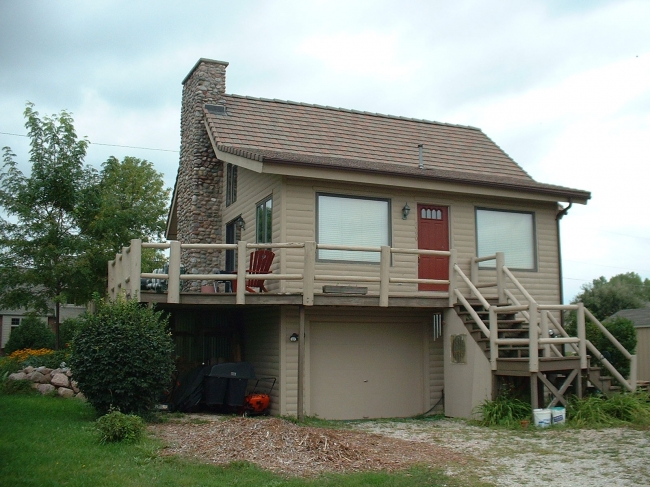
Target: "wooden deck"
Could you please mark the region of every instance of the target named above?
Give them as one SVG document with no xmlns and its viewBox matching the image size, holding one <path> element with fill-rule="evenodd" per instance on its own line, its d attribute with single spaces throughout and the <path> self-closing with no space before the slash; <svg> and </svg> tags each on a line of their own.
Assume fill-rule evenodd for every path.
<svg viewBox="0 0 650 487">
<path fill-rule="evenodd" d="M 580 369 L 580 358 L 577 356 L 571 356 L 567 357 L 539 357 L 539 372 L 545 373 L 550 372 L 570 371 Z M 497 359 L 497 368 L 494 375 L 513 376 L 529 376 L 531 373 L 529 369 L 529 358 L 501 358 Z"/>
</svg>

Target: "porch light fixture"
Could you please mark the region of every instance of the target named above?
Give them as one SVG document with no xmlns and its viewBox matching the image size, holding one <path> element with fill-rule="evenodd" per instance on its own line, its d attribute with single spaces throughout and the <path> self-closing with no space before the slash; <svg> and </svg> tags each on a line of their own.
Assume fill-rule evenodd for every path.
<svg viewBox="0 0 650 487">
<path fill-rule="evenodd" d="M 293 342 L 297 342 L 299 338 L 299 335 L 297 333 L 293 333 L 290 337 L 290 341 Z"/>
<path fill-rule="evenodd" d="M 245 230 L 245 222 L 244 220 L 240 215 L 235 222 L 235 223 L 239 229 L 240 228 L 241 230 Z"/>
<path fill-rule="evenodd" d="M 410 212 L 410 208 L 408 205 L 408 203 L 406 203 L 403 208 L 402 211 L 402 216 L 403 220 L 406 220 Z"/>
</svg>

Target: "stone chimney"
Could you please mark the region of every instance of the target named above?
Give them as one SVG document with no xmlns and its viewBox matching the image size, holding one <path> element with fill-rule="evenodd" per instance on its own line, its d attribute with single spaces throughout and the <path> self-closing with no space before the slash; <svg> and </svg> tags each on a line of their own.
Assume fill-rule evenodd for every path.
<svg viewBox="0 0 650 487">
<path fill-rule="evenodd" d="M 205 104 L 224 104 L 226 73 L 227 62 L 201 58 L 182 82 L 183 86 L 181 118 L 181 142 L 180 161 L 176 186 L 177 238 L 182 243 L 222 243 L 222 218 L 223 164 L 215 156 L 204 122 L 203 108 Z M 192 250 L 182 253 L 182 263 L 187 273 L 212 273 L 219 269 L 221 252 L 199 251 Z M 187 290 L 197 290 L 201 283 L 193 282 L 187 284 Z"/>
</svg>

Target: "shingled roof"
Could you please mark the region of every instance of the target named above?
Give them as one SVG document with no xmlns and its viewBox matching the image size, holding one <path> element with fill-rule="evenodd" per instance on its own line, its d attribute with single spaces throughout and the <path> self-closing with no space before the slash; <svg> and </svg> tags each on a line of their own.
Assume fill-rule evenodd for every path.
<svg viewBox="0 0 650 487">
<path fill-rule="evenodd" d="M 293 102 L 224 94 L 225 106 L 206 105 L 204 109 L 207 125 L 219 150 L 259 161 L 268 161 L 409 176 L 432 179 L 528 190 L 585 201 L 590 198 L 590 192 L 536 182 L 510 157 L 479 129 L 473 127 Z M 419 144 L 423 145 L 423 168 L 419 164 Z"/>
</svg>

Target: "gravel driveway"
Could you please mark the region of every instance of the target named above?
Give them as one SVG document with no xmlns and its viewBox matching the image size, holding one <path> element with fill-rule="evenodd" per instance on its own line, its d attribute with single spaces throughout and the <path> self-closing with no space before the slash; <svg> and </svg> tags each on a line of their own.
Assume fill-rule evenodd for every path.
<svg viewBox="0 0 650 487">
<path fill-rule="evenodd" d="M 238 460 L 250 461 L 266 469 L 293 476 L 311 476 L 326 472 L 345 472 L 367 470 L 399 470 L 414 464 L 424 464 L 445 469 L 448 474 L 463 479 L 478 479 L 497 486 L 561 487 L 578 486 L 601 487 L 631 487 L 650 486 L 650 431 L 625 428 L 611 428 L 598 430 L 559 428 L 546 429 L 508 430 L 473 426 L 460 419 L 342 422 L 340 429 L 322 428 L 297 425 L 279 418 L 243 418 L 208 415 L 187 415 L 182 419 L 150 426 L 150 431 L 165 442 L 164 455 L 184 455 L 208 463 L 223 464 Z"/>
<path fill-rule="evenodd" d="M 477 476 L 498 486 L 563 487 L 578 486 L 601 487 L 628 487 L 650 486 L 650 431 L 625 428 L 612 428 L 597 430 L 559 428 L 536 430 L 513 431 L 472 426 L 463 421 L 441 420 L 442 421 L 368 422 L 355 424 L 355 429 L 397 438 L 413 440 L 446 447 L 456 452 L 466 454 L 477 461 L 462 465 L 448 467 L 448 474 L 467 474 L 467 468 L 472 469 Z"/>
</svg>

